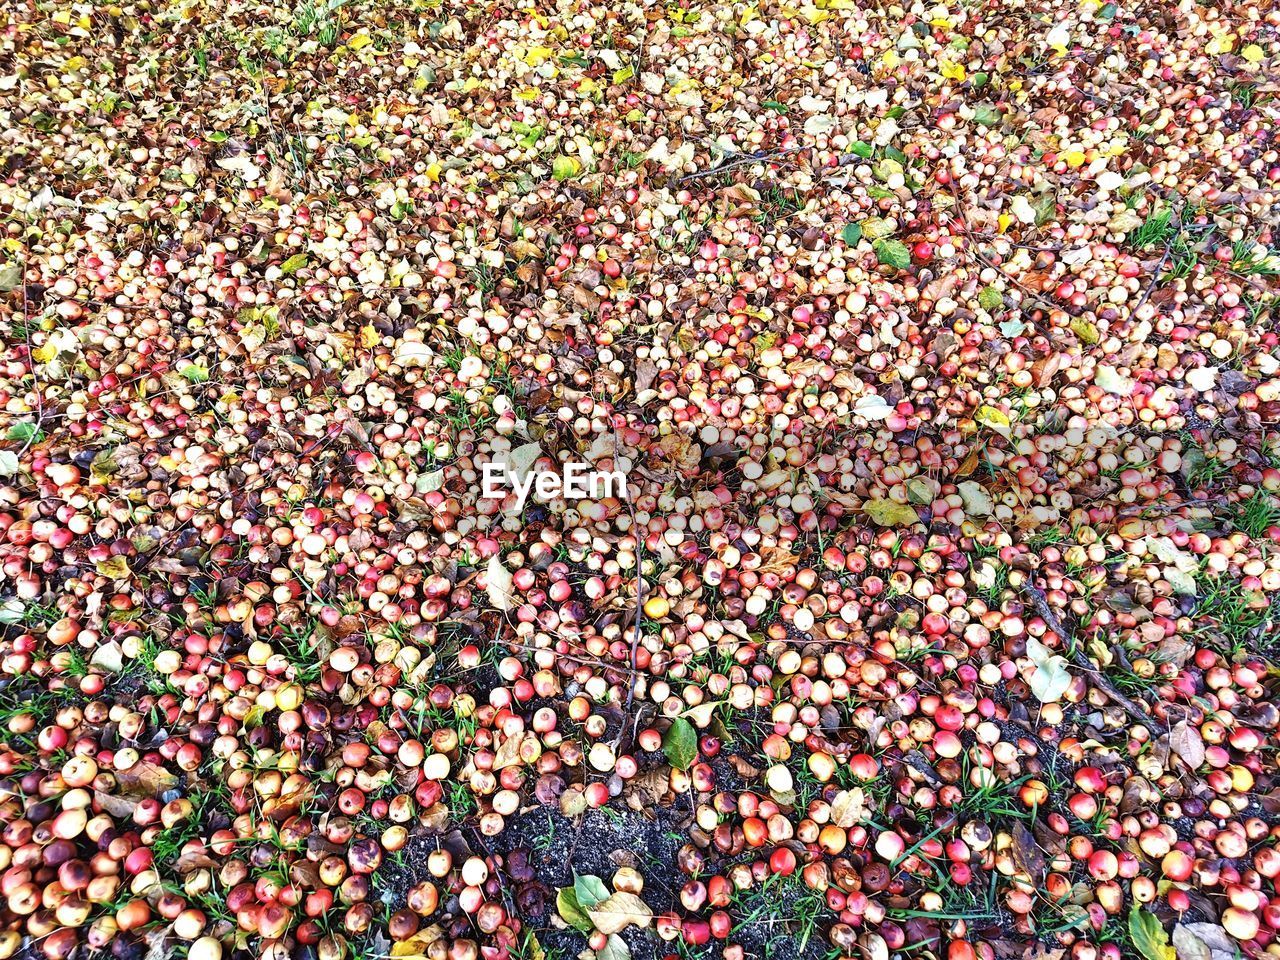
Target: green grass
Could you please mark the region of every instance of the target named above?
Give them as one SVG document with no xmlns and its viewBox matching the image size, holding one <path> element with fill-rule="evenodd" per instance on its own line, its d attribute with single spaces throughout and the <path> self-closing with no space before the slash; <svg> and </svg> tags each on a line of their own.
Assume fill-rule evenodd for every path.
<svg viewBox="0 0 1280 960">
<path fill-rule="evenodd" d="M 887 914 L 891 919 L 902 920 L 922 918 L 973 923 L 994 923 L 1008 919 L 1001 907 L 996 884 L 997 876 L 995 872 L 990 873 L 990 883 L 980 883 L 977 876 L 969 883 L 963 886 L 955 883 L 945 871 L 938 871 L 927 886 L 944 900 L 941 909 L 937 911 L 927 911 L 907 909 L 888 909 Z"/>
<path fill-rule="evenodd" d="M 809 888 L 797 874 L 787 877 L 772 875 L 759 885 L 738 893 L 733 897 L 734 905 L 742 912 L 732 934 L 740 937 L 746 929 L 758 929 L 764 942 L 764 958 L 785 958 L 791 960 L 803 954 L 810 941 L 817 935 L 822 920 L 830 914 L 823 894 Z"/>
<path fill-rule="evenodd" d="M 998 561 L 988 560 L 987 563 L 994 572 L 991 582 L 977 588 L 978 593 L 992 609 L 998 608 L 1009 583 L 1009 568 L 1004 564 Z"/>
<path fill-rule="evenodd" d="M 1148 214 L 1142 223 L 1128 234 L 1126 239 L 1130 245 L 1139 250 L 1159 248 L 1170 242 L 1180 231 L 1174 220 L 1172 208 L 1167 206 L 1160 210 Z"/>
<path fill-rule="evenodd" d="M 1159 210 L 1148 214 L 1142 223 L 1127 235 L 1127 242 L 1137 250 L 1167 250 L 1163 278 L 1185 278 L 1193 272 L 1198 260 L 1198 254 L 1192 246 L 1191 238 L 1181 225 L 1180 219 L 1175 217 L 1172 207 L 1166 206 Z"/>
<path fill-rule="evenodd" d="M 1243 238 L 1233 244 L 1230 268 L 1233 272 L 1247 276 L 1280 276 L 1280 254 L 1251 238 Z"/>
<path fill-rule="evenodd" d="M 1184 456 L 1184 462 L 1190 465 L 1185 474 L 1187 486 L 1192 490 L 1211 487 L 1230 472 L 1230 466 L 1216 456 L 1206 455 L 1200 446 L 1193 444 L 1189 445 Z"/>
<path fill-rule="evenodd" d="M 1257 489 L 1251 497 L 1238 504 L 1234 521 L 1237 528 L 1256 540 L 1264 538 L 1268 529 L 1280 524 L 1280 500 L 1265 490 Z"/>
<path fill-rule="evenodd" d="M 1197 603 L 1192 615 L 1193 619 L 1204 622 L 1198 629 L 1221 638 L 1227 649 L 1233 655 L 1245 649 L 1256 631 L 1267 625 L 1271 617 L 1270 606 L 1253 606 L 1256 595 L 1247 591 L 1236 581 L 1226 576 L 1203 577 L 1198 581 L 1200 589 Z"/>
<path fill-rule="evenodd" d="M 477 810 L 477 802 L 473 793 L 467 784 L 460 782 L 452 782 L 448 788 L 447 806 L 449 807 L 451 820 L 458 822 L 465 820 Z"/>
</svg>

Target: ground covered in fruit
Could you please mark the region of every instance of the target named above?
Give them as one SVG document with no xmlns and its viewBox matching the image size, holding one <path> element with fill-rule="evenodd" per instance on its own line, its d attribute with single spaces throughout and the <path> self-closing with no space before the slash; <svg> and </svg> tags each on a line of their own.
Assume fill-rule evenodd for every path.
<svg viewBox="0 0 1280 960">
<path fill-rule="evenodd" d="M 87 2 L 10 0 L 0 18 L 0 958 L 420 960 L 996 960 L 1229 960 L 1280 956 L 1280 339 L 1277 335 L 1280 13 L 1267 2 L 704 0 Z M 486 464 L 526 477 L 573 463 L 626 476 L 626 495 L 483 497 Z"/>
</svg>

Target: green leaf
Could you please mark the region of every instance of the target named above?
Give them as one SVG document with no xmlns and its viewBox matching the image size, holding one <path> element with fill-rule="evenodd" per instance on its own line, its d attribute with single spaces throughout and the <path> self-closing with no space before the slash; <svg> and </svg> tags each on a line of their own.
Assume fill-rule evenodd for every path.
<svg viewBox="0 0 1280 960">
<path fill-rule="evenodd" d="M 884 149 L 885 156 L 899 164 L 901 169 L 905 169 L 909 164 L 909 159 L 904 152 L 897 148 L 892 146 L 886 146 Z"/>
<path fill-rule="evenodd" d="M 599 877 L 592 875 L 574 875 L 574 892 L 577 902 L 584 910 L 588 911 L 609 898 L 610 894 L 606 885 Z"/>
<path fill-rule="evenodd" d="M 1003 304 L 1003 297 L 1000 291 L 992 285 L 987 285 L 979 294 L 978 300 L 981 307 L 989 312 L 999 309 Z"/>
<path fill-rule="evenodd" d="M 894 175 L 902 175 L 905 171 L 902 163 L 891 157 L 885 155 L 875 166 L 873 172 L 876 177 L 883 181 L 887 181 Z"/>
<path fill-rule="evenodd" d="M 909 505 L 882 498 L 876 498 L 863 503 L 863 511 L 876 523 L 881 526 L 889 527 L 910 525 L 918 522 L 919 517 L 915 509 Z"/>
<path fill-rule="evenodd" d="M 909 502 L 922 505 L 931 504 L 939 493 L 936 482 L 926 477 L 918 476 L 909 479 L 906 483 Z"/>
<path fill-rule="evenodd" d="M 206 135 L 206 139 L 213 144 L 225 142 L 228 138 L 227 132 L 223 131 L 214 131 Z"/>
<path fill-rule="evenodd" d="M 878 261 L 883 264 L 888 265 L 900 270 L 910 266 L 911 258 L 909 250 L 903 242 L 895 239 L 884 238 L 876 241 L 873 245 Z"/>
<path fill-rule="evenodd" d="M 789 108 L 784 104 L 775 100 L 765 100 L 762 105 L 767 109 L 770 109 L 782 114 L 786 114 L 789 113 Z"/>
<path fill-rule="evenodd" d="M 1032 205 L 1036 213 L 1035 225 L 1041 225 L 1054 219 L 1057 214 L 1057 204 L 1056 197 L 1052 190 L 1046 190 Z"/>
<path fill-rule="evenodd" d="M 852 247 L 857 245 L 862 237 L 862 228 L 859 224 L 851 223 L 842 228 L 841 236 L 846 245 Z"/>
<path fill-rule="evenodd" d="M 280 265 L 281 272 L 286 276 L 290 276 L 307 265 L 309 256 L 305 253 L 298 253 L 291 256 Z"/>
<path fill-rule="evenodd" d="M 560 155 L 553 160 L 553 176 L 556 180 L 561 182 L 572 179 L 578 175 L 581 170 L 581 163 L 574 157 Z"/>
<path fill-rule="evenodd" d="M 1146 960 L 1176 960 L 1176 952 L 1171 943 L 1161 921 L 1153 914 L 1135 905 L 1131 909 L 1128 923 L 1130 937 L 1137 952 Z"/>
<path fill-rule="evenodd" d="M 558 914 L 567 924 L 585 934 L 589 934 L 593 928 L 591 920 L 579 904 L 573 887 L 562 887 L 558 890 L 556 904 Z"/>
<path fill-rule="evenodd" d="M 596 960 L 631 960 L 632 955 L 628 945 L 618 934 L 612 934 L 607 939 L 604 947 L 596 953 Z"/>
<path fill-rule="evenodd" d="M 993 106 L 988 104 L 983 104 L 975 108 L 974 117 L 974 121 L 978 124 L 985 127 L 990 127 L 1000 123 L 1003 119 L 1003 115 L 1001 111 Z"/>
<path fill-rule="evenodd" d="M 545 127 L 541 125 L 535 125 L 525 130 L 518 143 L 526 149 L 530 149 L 534 147 L 538 144 L 545 132 Z"/>
<path fill-rule="evenodd" d="M 618 85 L 625 82 L 635 76 L 635 70 L 633 66 L 628 65 L 613 72 L 613 82 Z"/>
<path fill-rule="evenodd" d="M 192 383 L 200 383 L 207 382 L 210 377 L 208 370 L 204 367 L 199 365 L 192 364 L 184 367 L 179 371 L 180 375 Z"/>
<path fill-rule="evenodd" d="M 870 159 L 874 153 L 874 148 L 868 143 L 861 141 L 854 141 L 850 148 L 850 152 L 864 159 Z"/>
<path fill-rule="evenodd" d="M 0 268 L 0 292 L 6 293 L 15 289 L 21 284 L 23 277 L 23 272 L 20 264 L 11 261 Z"/>
<path fill-rule="evenodd" d="M 977 72 L 970 76 L 970 82 L 972 89 L 977 90 L 985 86 L 989 80 L 989 75 L 985 72 Z"/>
<path fill-rule="evenodd" d="M 0 624 L 11 624 L 20 622 L 23 618 L 25 614 L 25 608 L 21 601 L 15 598 L 0 602 Z"/>
<path fill-rule="evenodd" d="M 37 440 L 42 434 L 36 424 L 31 422 L 19 422 L 10 427 L 7 433 L 7 438 L 11 441 L 23 443 Z"/>
<path fill-rule="evenodd" d="M 1096 16 L 1100 19 L 1107 20 L 1112 20 L 1116 16 L 1118 9 L 1116 3 L 1110 2 L 1103 5 Z"/>
<path fill-rule="evenodd" d="M 672 766 L 681 771 L 687 770 L 692 764 L 697 755 L 697 737 L 696 730 L 691 722 L 683 717 L 674 719 L 663 740 L 663 751 Z"/>
</svg>

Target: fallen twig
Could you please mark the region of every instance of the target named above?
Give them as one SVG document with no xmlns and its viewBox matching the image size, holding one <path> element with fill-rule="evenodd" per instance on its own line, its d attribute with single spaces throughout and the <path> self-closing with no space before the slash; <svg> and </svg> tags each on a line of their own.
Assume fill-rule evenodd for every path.
<svg viewBox="0 0 1280 960">
<path fill-rule="evenodd" d="M 1136 722 L 1147 727 L 1154 721 L 1152 715 L 1122 693 L 1104 676 L 1100 673 L 1072 638 L 1050 606 L 1044 593 L 1027 579 L 1023 581 L 1022 588 L 1030 599 L 1036 611 L 1046 623 L 1063 641 L 1072 662 L 1093 674 L 1091 682 L 1114 703 L 1119 706 Z"/>
</svg>

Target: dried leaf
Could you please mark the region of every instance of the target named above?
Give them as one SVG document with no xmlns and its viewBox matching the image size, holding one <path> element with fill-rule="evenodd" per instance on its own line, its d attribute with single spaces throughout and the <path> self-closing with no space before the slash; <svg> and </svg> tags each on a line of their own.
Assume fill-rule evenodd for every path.
<svg viewBox="0 0 1280 960">
<path fill-rule="evenodd" d="M 597 930 L 607 935 L 615 934 L 629 926 L 647 927 L 652 920 L 653 912 L 644 901 L 634 894 L 621 891 L 617 891 L 596 906 L 587 908 L 587 913 Z"/>
<path fill-rule="evenodd" d="M 1034 637 L 1027 636 L 1027 654 L 1037 668 L 1029 680 L 1033 694 L 1042 702 L 1055 702 L 1064 694 L 1071 681 L 1071 676 L 1067 668 L 1067 661 L 1059 655 L 1055 654 Z"/>
<path fill-rule="evenodd" d="M 1198 729 L 1183 719 L 1171 728 L 1169 734 L 1169 748 L 1191 771 L 1195 771 L 1203 764 L 1206 754 L 1204 742 Z"/>
<path fill-rule="evenodd" d="M 162 793 L 177 786 L 178 780 L 176 775 L 149 761 L 141 760 L 128 769 L 115 774 L 120 791 L 126 795 L 136 797 L 157 797 Z"/>
<path fill-rule="evenodd" d="M 1012 853 L 1016 864 L 1036 883 L 1043 881 L 1047 868 L 1046 861 L 1031 831 L 1020 820 L 1012 826 Z"/>
<path fill-rule="evenodd" d="M 863 505 L 863 509 L 874 522 L 881 526 L 905 526 L 919 522 L 919 516 L 914 508 L 906 504 L 901 504 L 891 500 L 879 498 L 866 501 Z"/>
<path fill-rule="evenodd" d="M 486 590 L 489 601 L 496 609 L 506 612 L 513 610 L 518 604 L 513 585 L 513 575 L 506 568 L 497 554 L 490 557 L 486 572 Z"/>
</svg>

